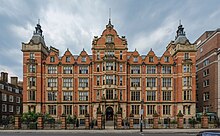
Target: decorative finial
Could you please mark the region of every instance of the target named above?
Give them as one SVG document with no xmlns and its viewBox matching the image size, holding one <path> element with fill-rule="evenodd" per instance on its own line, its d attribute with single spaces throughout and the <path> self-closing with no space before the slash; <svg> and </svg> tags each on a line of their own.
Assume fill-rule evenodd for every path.
<svg viewBox="0 0 220 136">
<path fill-rule="evenodd" d="M 181 18 L 179 21 L 179 27 L 181 24 Z"/>
<path fill-rule="evenodd" d="M 40 19 L 38 19 L 38 23 L 40 26 Z"/>
<path fill-rule="evenodd" d="M 111 22 L 111 8 L 109 8 L 109 22 Z"/>
<path fill-rule="evenodd" d="M 86 51 L 84 49 L 83 47 L 83 51 Z"/>
<path fill-rule="evenodd" d="M 111 23 L 111 8 L 109 8 L 109 22 L 106 26 L 106 28 L 108 28 L 112 29 L 114 27 Z"/>
</svg>

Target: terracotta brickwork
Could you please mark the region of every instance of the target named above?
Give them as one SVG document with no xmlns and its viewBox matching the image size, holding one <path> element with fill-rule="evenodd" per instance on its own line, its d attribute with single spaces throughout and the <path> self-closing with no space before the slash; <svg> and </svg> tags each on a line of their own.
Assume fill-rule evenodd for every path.
<svg viewBox="0 0 220 136">
<path fill-rule="evenodd" d="M 141 107 L 143 107 L 143 118 L 148 120 L 153 118 L 155 110 L 162 120 L 168 117 L 172 119 L 177 115 L 176 111 L 183 110 L 184 105 L 187 115 L 184 117 L 189 118 L 195 115 L 195 100 L 196 96 L 195 91 L 195 69 L 195 55 L 196 53 L 195 46 L 189 42 L 184 33 L 182 25 L 178 27 L 176 39 L 169 43 L 162 56 L 157 57 L 152 49 L 141 56 L 137 50 L 133 51 L 128 51 L 128 44 L 125 36 L 119 36 L 110 20 L 100 37 L 95 36 L 92 42 L 92 54 L 90 55 L 83 49 L 79 55 L 73 55 L 68 48 L 64 54 L 60 57 L 59 50 L 53 47 L 48 48 L 45 43 L 42 34 L 41 26 L 38 24 L 35 32 L 30 42 L 22 44 L 23 58 L 23 88 L 24 112 L 31 110 L 42 113 L 48 113 L 55 118 L 59 118 L 63 114 L 76 115 L 80 122 L 85 122 L 85 114 L 90 114 L 90 120 L 97 119 L 99 127 L 99 120 L 96 115 L 99 105 L 101 111 L 105 116 L 105 120 L 113 120 L 116 113 L 121 109 L 121 119 L 128 118 L 131 112 L 134 116 L 134 122 L 140 118 Z M 35 83 L 29 82 L 34 78 Z M 188 70 L 185 70 L 185 65 L 187 65 Z M 31 72 L 33 65 L 35 70 Z"/>
</svg>

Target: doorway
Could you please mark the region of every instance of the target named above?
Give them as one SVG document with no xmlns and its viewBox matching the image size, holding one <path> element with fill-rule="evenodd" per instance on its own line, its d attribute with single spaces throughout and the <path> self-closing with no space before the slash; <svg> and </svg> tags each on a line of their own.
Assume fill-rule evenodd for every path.
<svg viewBox="0 0 220 136">
<path fill-rule="evenodd" d="M 107 107 L 106 110 L 106 121 L 112 121 L 113 119 L 113 112 L 114 114 L 113 109 L 112 107 Z"/>
</svg>

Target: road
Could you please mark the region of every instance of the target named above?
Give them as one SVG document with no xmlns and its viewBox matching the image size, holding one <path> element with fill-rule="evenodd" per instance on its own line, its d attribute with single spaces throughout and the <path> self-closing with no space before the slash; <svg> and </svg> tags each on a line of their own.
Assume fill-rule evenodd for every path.
<svg viewBox="0 0 220 136">
<path fill-rule="evenodd" d="M 83 132 L 78 133 L 72 132 L 74 133 L 68 132 L 55 132 L 57 133 L 49 132 L 1 132 L 0 130 L 0 136 L 74 136 L 72 135 L 81 136 L 194 136 L 197 134 L 195 133 L 150 133 L 130 132 L 126 133 L 128 132 L 110 133 L 92 133 L 88 132 L 82 133 Z"/>
</svg>

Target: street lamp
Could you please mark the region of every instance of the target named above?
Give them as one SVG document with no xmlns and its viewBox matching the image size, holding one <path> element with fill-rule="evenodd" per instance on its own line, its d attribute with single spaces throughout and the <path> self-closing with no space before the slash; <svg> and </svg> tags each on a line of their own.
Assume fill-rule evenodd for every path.
<svg viewBox="0 0 220 136">
<path fill-rule="evenodd" d="M 142 128 L 143 124 L 143 106 L 144 102 L 142 98 L 141 105 L 141 121 L 140 128 L 140 132 L 143 132 Z"/>
</svg>

